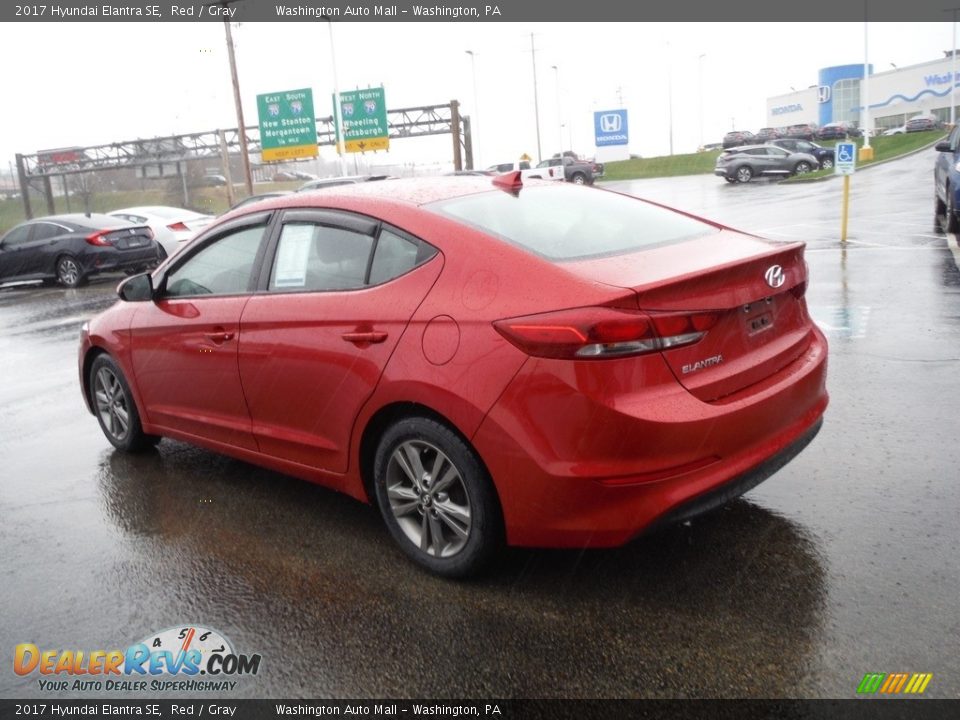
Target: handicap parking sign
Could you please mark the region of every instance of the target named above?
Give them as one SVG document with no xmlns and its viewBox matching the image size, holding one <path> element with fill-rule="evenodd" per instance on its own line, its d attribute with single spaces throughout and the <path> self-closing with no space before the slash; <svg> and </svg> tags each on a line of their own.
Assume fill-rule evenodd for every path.
<svg viewBox="0 0 960 720">
<path fill-rule="evenodd" d="M 834 165 L 836 174 L 849 175 L 855 171 L 856 157 L 856 145 L 853 143 L 846 142 L 835 145 L 835 161 Z"/>
</svg>

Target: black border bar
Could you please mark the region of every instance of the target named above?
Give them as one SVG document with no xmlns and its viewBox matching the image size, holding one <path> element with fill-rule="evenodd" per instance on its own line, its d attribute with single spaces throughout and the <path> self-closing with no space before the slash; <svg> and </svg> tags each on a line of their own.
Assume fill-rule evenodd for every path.
<svg viewBox="0 0 960 720">
<path fill-rule="evenodd" d="M 221 21 L 228 17 L 235 22 L 324 22 L 328 17 L 334 21 L 366 22 L 730 22 L 776 21 L 781 22 L 945 22 L 951 20 L 950 8 L 957 6 L 956 0 L 860 0 L 849 2 L 830 0 L 672 0 L 668 2 L 639 2 L 627 0 L 415 0 L 220 0 L 187 0 L 177 3 L 165 0 L 49 0 L 5 0 L 0 6 L 0 22 L 176 22 Z M 834 38 L 820 36 L 824 42 L 844 43 L 843 33 Z"/>
<path fill-rule="evenodd" d="M 0 700 L 0 718 L 95 718 L 144 717 L 159 720 L 210 718 L 214 720 L 270 720 L 276 718 L 335 718 L 388 720 L 415 718 L 486 718 L 490 720 L 675 720 L 835 720 L 953 720 L 960 715 L 960 700 L 926 699 L 865 698 L 841 700 L 420 700 L 229 700 L 114 699 L 64 700 L 42 698 L 29 700 Z"/>
</svg>

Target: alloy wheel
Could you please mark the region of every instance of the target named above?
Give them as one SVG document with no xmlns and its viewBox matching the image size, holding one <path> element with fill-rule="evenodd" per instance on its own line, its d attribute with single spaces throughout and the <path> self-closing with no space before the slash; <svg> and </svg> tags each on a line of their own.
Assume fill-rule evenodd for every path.
<svg viewBox="0 0 960 720">
<path fill-rule="evenodd" d="M 68 257 L 64 257 L 57 263 L 57 274 L 59 281 L 70 288 L 78 284 L 80 276 L 80 272 L 79 267 L 73 259 Z"/>
<path fill-rule="evenodd" d="M 386 490 L 391 512 L 402 532 L 420 550 L 430 556 L 444 558 L 454 556 L 462 550 L 469 540 L 473 524 L 469 497 L 460 471 L 447 455 L 434 445 L 421 440 L 409 440 L 398 445 L 391 455 L 386 472 Z"/>
<path fill-rule="evenodd" d="M 124 439 L 129 430 L 129 408 L 127 396 L 117 376 L 107 367 L 101 367 L 95 376 L 94 393 L 97 411 L 104 429 L 118 442 Z"/>
</svg>

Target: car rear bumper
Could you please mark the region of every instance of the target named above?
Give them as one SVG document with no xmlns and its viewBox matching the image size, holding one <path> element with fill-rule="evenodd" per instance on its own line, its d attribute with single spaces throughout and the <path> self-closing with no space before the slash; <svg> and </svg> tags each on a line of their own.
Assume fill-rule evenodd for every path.
<svg viewBox="0 0 960 720">
<path fill-rule="evenodd" d="M 675 382 L 670 386 L 652 364 L 631 380 L 650 380 L 649 388 L 623 393 L 627 375 L 613 369 L 600 393 L 583 386 L 590 371 L 556 372 L 559 361 L 529 360 L 485 419 L 473 439 L 494 480 L 503 509 L 508 541 L 511 545 L 545 547 L 608 547 L 621 545 L 658 523 L 679 519 L 745 492 L 776 471 L 814 437 L 828 401 L 826 389 L 826 341 L 816 329 L 805 353 L 774 375 L 719 403 L 702 403 Z"/>
<path fill-rule="evenodd" d="M 84 275 L 89 275 L 106 272 L 154 266 L 160 262 L 159 246 L 154 242 L 143 248 L 120 250 L 113 248 L 104 248 L 96 252 L 90 253 L 81 258 Z"/>
</svg>

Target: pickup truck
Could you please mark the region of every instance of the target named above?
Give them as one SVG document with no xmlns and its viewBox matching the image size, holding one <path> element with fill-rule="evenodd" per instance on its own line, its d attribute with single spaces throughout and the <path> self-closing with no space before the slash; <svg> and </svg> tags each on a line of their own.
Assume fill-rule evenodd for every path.
<svg viewBox="0 0 960 720">
<path fill-rule="evenodd" d="M 510 163 L 501 163 L 489 166 L 486 170 L 497 174 L 509 172 L 520 171 L 522 180 L 535 179 L 553 180 L 562 181 L 565 179 L 561 167 L 548 167 L 541 163 L 534 168 L 526 161 L 519 161 Z"/>
<path fill-rule="evenodd" d="M 555 156 L 538 164 L 537 168 L 552 167 L 563 167 L 565 180 L 572 183 L 581 185 L 585 184 L 592 185 L 596 178 L 603 176 L 603 165 L 568 154 L 561 156 Z"/>
</svg>

